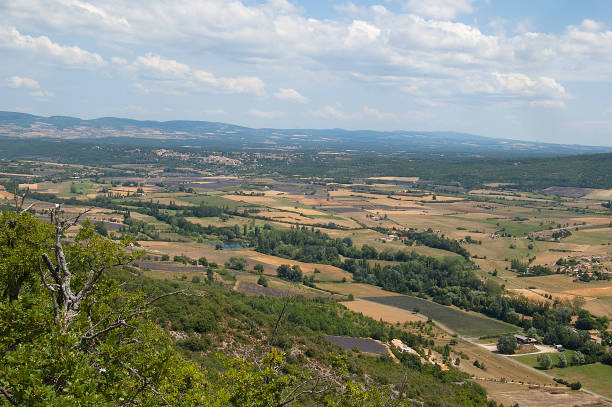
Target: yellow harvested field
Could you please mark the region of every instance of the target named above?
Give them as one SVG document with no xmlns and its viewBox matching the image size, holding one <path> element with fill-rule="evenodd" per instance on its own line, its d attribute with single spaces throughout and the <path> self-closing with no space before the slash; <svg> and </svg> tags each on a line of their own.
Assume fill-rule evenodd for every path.
<svg viewBox="0 0 612 407">
<path fill-rule="evenodd" d="M 37 190 L 38 188 L 38 184 L 36 183 L 20 183 L 18 186 L 19 189 L 24 189 Z"/>
<path fill-rule="evenodd" d="M 535 291 L 537 290 L 522 289 L 509 289 L 510 293 L 523 296 L 533 301 L 550 303 L 551 301 L 542 295 L 543 291 L 541 290 L 542 294 Z"/>
<path fill-rule="evenodd" d="M 301 268 L 302 272 L 306 275 L 314 274 L 314 269 L 316 268 L 321 272 L 315 276 L 319 279 L 324 278 L 330 280 L 335 280 L 339 281 L 345 278 L 349 281 L 352 281 L 352 275 L 349 273 L 337 267 L 329 265 L 306 263 L 296 261 L 263 254 L 251 251 L 248 257 L 254 261 L 271 265 L 275 269 L 282 264 L 297 265 Z"/>
<path fill-rule="evenodd" d="M 408 322 L 425 321 L 427 320 L 409 311 L 369 301 L 358 299 L 358 300 L 342 302 L 340 303 L 352 311 L 359 313 L 377 320 L 383 319 L 381 320 L 394 324 L 399 322 L 401 324 Z"/>
<path fill-rule="evenodd" d="M 568 294 L 586 297 L 603 297 L 612 296 L 612 282 L 611 286 L 605 287 L 593 287 L 581 289 L 569 290 L 562 292 Z"/>
<path fill-rule="evenodd" d="M 110 190 L 110 192 L 117 193 L 125 193 L 129 192 L 132 193 L 136 193 L 139 188 L 143 190 L 144 193 L 148 193 L 156 191 L 156 187 L 147 186 L 143 187 L 125 187 L 121 186 L 123 187 L 115 187 Z"/>
<path fill-rule="evenodd" d="M 227 195 L 223 195 L 223 198 L 229 199 L 234 201 L 255 204 L 265 205 L 269 205 L 273 204 L 277 202 L 274 198 L 263 196 L 257 196 L 239 195 L 229 194 Z"/>
<path fill-rule="evenodd" d="M 414 182 L 418 182 L 420 178 L 418 177 L 400 177 L 387 176 L 383 177 L 370 177 L 367 179 L 376 180 L 387 181 Z"/>
<path fill-rule="evenodd" d="M 8 199 L 10 200 L 14 199 L 14 194 L 6 191 L 4 190 L 0 190 L 0 198 L 4 199 Z"/>
<path fill-rule="evenodd" d="M 597 190 L 590 193 L 583 197 L 583 198 L 587 199 L 596 200 L 612 200 L 612 190 Z"/>
<path fill-rule="evenodd" d="M 257 214 L 263 217 L 282 222 L 299 223 L 310 224 L 319 223 L 319 222 L 307 217 L 305 217 L 293 212 L 275 211 L 262 211 Z"/>
<path fill-rule="evenodd" d="M 605 316 L 612 319 L 612 299 L 593 299 L 595 300 L 585 302 L 584 308 L 590 312 L 594 315 L 599 317 L 601 316 Z"/>
</svg>

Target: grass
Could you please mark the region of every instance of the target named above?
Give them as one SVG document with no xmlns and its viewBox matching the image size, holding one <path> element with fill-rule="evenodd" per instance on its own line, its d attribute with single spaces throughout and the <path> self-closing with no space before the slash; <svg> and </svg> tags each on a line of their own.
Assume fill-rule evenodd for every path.
<svg viewBox="0 0 612 407">
<path fill-rule="evenodd" d="M 603 363 L 595 363 L 578 366 L 569 366 L 565 368 L 556 367 L 544 371 L 550 375 L 558 378 L 562 378 L 570 382 L 580 381 L 584 387 L 590 390 L 601 394 L 608 397 L 612 397 L 612 389 L 609 384 L 612 382 L 612 366 L 601 364 Z M 524 364 L 532 367 L 539 368 L 536 354 L 513 357 L 514 359 Z M 569 363 L 574 352 L 567 350 L 561 353 L 550 353 L 549 355 L 553 362 L 553 366 L 557 366 L 559 355 L 564 353 Z"/>
<path fill-rule="evenodd" d="M 535 368 L 539 368 L 539 364 L 537 361 L 538 354 L 530 354 L 528 355 L 516 356 L 512 358 L 524 364 Z M 569 362 L 574 352 L 569 350 L 562 352 L 556 352 L 547 354 L 550 356 L 554 367 L 558 364 L 559 355 L 564 354 Z"/>
<path fill-rule="evenodd" d="M 602 364 L 601 362 L 592 364 L 577 366 L 572 366 L 565 368 L 556 368 L 548 370 L 547 373 L 556 377 L 565 379 L 570 382 L 579 381 L 587 389 L 601 394 L 608 397 L 612 397 L 612 388 L 609 383 L 612 383 L 612 366 Z"/>
<path fill-rule="evenodd" d="M 363 298 L 367 300 L 412 311 L 418 308 L 418 312 L 444 325 L 450 329 L 462 335 L 470 337 L 497 336 L 510 333 L 519 332 L 519 327 L 495 320 L 474 313 L 470 313 L 457 309 L 439 304 L 420 298 L 402 295 L 403 296 L 376 297 Z"/>
</svg>

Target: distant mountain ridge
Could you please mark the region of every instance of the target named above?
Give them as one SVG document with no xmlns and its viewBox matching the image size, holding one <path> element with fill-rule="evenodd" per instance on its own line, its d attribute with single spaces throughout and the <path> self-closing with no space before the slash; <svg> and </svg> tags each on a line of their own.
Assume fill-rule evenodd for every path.
<svg viewBox="0 0 612 407">
<path fill-rule="evenodd" d="M 242 149 L 334 151 L 351 150 L 371 151 L 383 153 L 423 153 L 439 155 L 472 156 L 529 155 L 538 156 L 587 154 L 612 152 L 612 147 L 603 147 L 544 143 L 492 138 L 457 132 L 385 131 L 330 129 L 285 129 L 263 128 L 258 129 L 218 122 L 173 120 L 169 121 L 138 120 L 112 117 L 105 117 L 87 120 L 68 116 L 58 116 L 44 117 L 23 113 L 0 111 L 0 136 L 24 138 L 53 138 L 71 140 L 90 140 L 168 145 L 188 145 L 213 149 Z"/>
</svg>

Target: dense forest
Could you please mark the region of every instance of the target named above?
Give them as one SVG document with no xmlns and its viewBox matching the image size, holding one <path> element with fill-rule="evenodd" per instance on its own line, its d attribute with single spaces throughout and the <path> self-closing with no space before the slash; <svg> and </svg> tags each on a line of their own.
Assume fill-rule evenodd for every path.
<svg viewBox="0 0 612 407">
<path fill-rule="evenodd" d="M 498 158 L 490 156 L 457 158 L 434 155 L 424 158 L 409 152 L 387 154 L 354 152 L 337 157 L 317 154 L 316 150 L 288 156 L 282 160 L 255 160 L 238 147 L 244 165 L 235 169 L 244 175 L 270 175 L 292 177 L 296 175 L 334 180 L 340 182 L 351 182 L 355 179 L 377 176 L 388 176 L 419 177 L 425 185 L 436 185 L 457 186 L 467 189 L 479 187 L 488 182 L 509 183 L 515 188 L 525 191 L 541 190 L 553 186 L 562 186 L 588 188 L 612 188 L 612 175 L 609 170 L 612 165 L 612 153 L 549 157 L 532 157 L 516 156 L 508 158 Z M 117 139 L 112 142 L 67 141 L 39 139 L 25 140 L 0 137 L 0 157 L 8 159 L 52 159 L 58 162 L 103 166 L 110 166 L 114 164 L 154 164 L 165 167 L 169 171 L 176 171 L 184 162 L 177 158 L 160 156 L 154 153 L 155 148 L 169 148 L 168 143 L 152 140 L 146 143 L 132 144 Z M 187 149 L 175 146 L 176 151 L 194 154 L 209 154 L 203 148 Z M 194 160 L 189 163 L 197 168 L 210 169 L 216 166 Z M 115 175 L 120 171 L 112 169 L 98 175 L 103 176 Z"/>
</svg>

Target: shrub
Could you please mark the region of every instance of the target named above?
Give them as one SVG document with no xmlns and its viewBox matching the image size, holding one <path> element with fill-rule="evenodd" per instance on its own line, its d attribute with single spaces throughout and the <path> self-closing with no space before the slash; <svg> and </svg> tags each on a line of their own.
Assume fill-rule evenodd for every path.
<svg viewBox="0 0 612 407">
<path fill-rule="evenodd" d="M 542 368 L 546 370 L 552 368 L 553 364 L 552 360 L 549 355 L 545 353 L 542 353 L 537 356 L 537 361 Z"/>
<path fill-rule="evenodd" d="M 245 270 L 247 266 L 247 260 L 243 257 L 239 257 L 233 256 L 224 264 L 229 268 L 235 270 Z"/>
<path fill-rule="evenodd" d="M 582 382 L 573 382 L 570 384 L 570 388 L 573 390 L 580 390 L 582 386 L 581 383 Z"/>
<path fill-rule="evenodd" d="M 268 285 L 268 280 L 263 275 L 261 276 L 260 276 L 257 282 L 257 284 L 263 286 L 263 287 L 267 287 Z"/>
<path fill-rule="evenodd" d="M 565 354 L 560 354 L 558 357 L 558 367 L 563 368 L 567 367 L 568 366 L 568 362 L 566 357 Z"/>
</svg>

